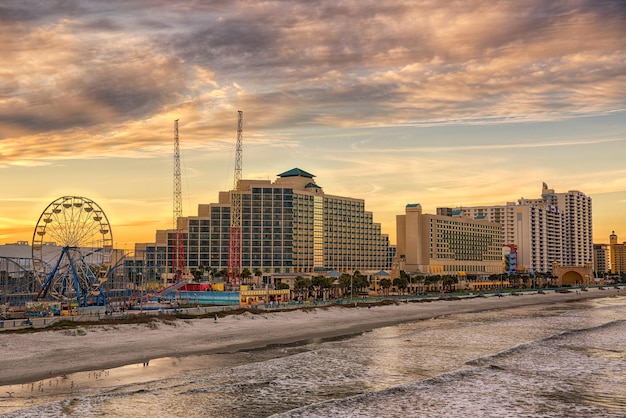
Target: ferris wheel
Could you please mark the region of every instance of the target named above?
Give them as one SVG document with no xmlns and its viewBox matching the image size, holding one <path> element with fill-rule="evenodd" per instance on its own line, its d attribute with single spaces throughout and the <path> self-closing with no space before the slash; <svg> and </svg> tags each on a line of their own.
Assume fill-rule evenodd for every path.
<svg viewBox="0 0 626 418">
<path fill-rule="evenodd" d="M 50 297 L 56 299 L 76 299 L 79 306 L 106 305 L 106 294 L 102 286 L 107 279 L 113 245 L 111 228 L 105 213 L 96 202 L 84 197 L 67 196 L 61 197 L 50 203 L 40 216 L 33 234 L 32 245 L 32 254 L 34 274 L 42 287 L 35 299 Z"/>
</svg>

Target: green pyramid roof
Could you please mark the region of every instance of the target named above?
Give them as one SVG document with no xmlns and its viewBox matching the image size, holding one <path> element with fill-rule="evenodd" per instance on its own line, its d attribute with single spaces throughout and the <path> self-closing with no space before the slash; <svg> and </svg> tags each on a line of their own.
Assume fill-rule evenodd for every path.
<svg viewBox="0 0 626 418">
<path fill-rule="evenodd" d="M 299 176 L 308 178 L 312 178 L 316 176 L 298 168 L 295 168 L 280 174 L 278 174 L 278 177 L 295 177 Z"/>
</svg>

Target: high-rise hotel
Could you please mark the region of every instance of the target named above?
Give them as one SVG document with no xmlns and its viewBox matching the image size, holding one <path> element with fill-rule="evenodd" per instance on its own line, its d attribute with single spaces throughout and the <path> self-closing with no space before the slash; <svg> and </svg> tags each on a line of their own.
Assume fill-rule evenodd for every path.
<svg viewBox="0 0 626 418">
<path fill-rule="evenodd" d="M 282 273 L 312 273 L 333 270 L 351 273 L 355 270 L 390 270 L 390 248 L 388 235 L 382 234 L 380 224 L 374 222 L 372 213 L 365 210 L 365 202 L 361 199 L 328 195 L 314 180 L 314 175 L 297 168 L 278 174 L 277 180 L 241 180 L 241 239 L 242 269 L 265 274 Z M 179 219 L 184 231 L 186 269 L 190 271 L 202 268 L 218 271 L 227 269 L 230 245 L 230 223 L 232 191 L 219 193 L 219 203 L 199 204 L 198 215 Z M 175 235 L 173 230 L 157 231 L 156 243 L 136 244 L 135 255 L 144 259 L 145 268 L 164 273 L 171 272 Z"/>
<path fill-rule="evenodd" d="M 503 225 L 504 245 L 511 245 L 516 247 L 518 268 L 530 272 L 552 272 L 553 263 L 563 266 L 584 266 L 588 263 L 593 263 L 592 216 L 592 199 L 579 191 L 570 191 L 563 193 L 556 193 L 544 183 L 541 198 L 533 199 L 520 198 L 517 203 L 510 202 L 505 205 L 468 207 L 456 209 L 460 214 L 472 218 L 480 217 Z"/>
<path fill-rule="evenodd" d="M 450 213 L 444 209 L 439 209 L 436 215 L 422 213 L 421 204 L 408 204 L 405 208 L 405 214 L 396 216 L 397 241 L 397 252 L 401 269 L 410 273 L 466 276 L 474 280 L 486 276 L 503 273 L 502 250 L 502 228 L 500 224 L 488 221 L 481 217 L 471 219 Z"/>
</svg>

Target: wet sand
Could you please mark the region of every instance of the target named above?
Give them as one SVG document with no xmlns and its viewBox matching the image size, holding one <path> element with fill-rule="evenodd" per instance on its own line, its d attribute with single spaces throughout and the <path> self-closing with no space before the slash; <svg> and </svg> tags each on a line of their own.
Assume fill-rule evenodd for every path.
<svg viewBox="0 0 626 418">
<path fill-rule="evenodd" d="M 593 288 L 586 292 L 531 294 L 516 296 L 468 298 L 457 300 L 438 300 L 420 303 L 400 303 L 396 305 L 351 308 L 337 307 L 256 314 L 229 315 L 216 321 L 209 318 L 158 322 L 154 325 L 138 324 L 99 325 L 69 330 L 45 331 L 28 334 L 0 333 L 0 385 L 26 383 L 80 371 L 103 370 L 130 364 L 143 363 L 156 358 L 218 353 L 260 348 L 274 344 L 282 344 L 361 333 L 377 328 L 447 315 L 540 304 L 557 304 L 606 297 L 625 297 L 612 287 L 602 290 Z"/>
</svg>

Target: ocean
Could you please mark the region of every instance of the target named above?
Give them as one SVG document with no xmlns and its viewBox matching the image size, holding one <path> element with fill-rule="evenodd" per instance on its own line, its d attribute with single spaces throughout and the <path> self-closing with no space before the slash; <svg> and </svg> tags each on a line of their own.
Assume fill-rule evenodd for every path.
<svg viewBox="0 0 626 418">
<path fill-rule="evenodd" d="M 122 416 L 185 417 L 626 417 L 626 297 L 610 298 L 451 315 L 378 329 L 374 331 L 327 340 L 315 340 L 237 353 L 155 359 L 146 364 L 135 364 L 113 369 L 76 373 L 21 385 L 0 387 L 0 414 L 5 417 L 118 417 Z"/>
</svg>

